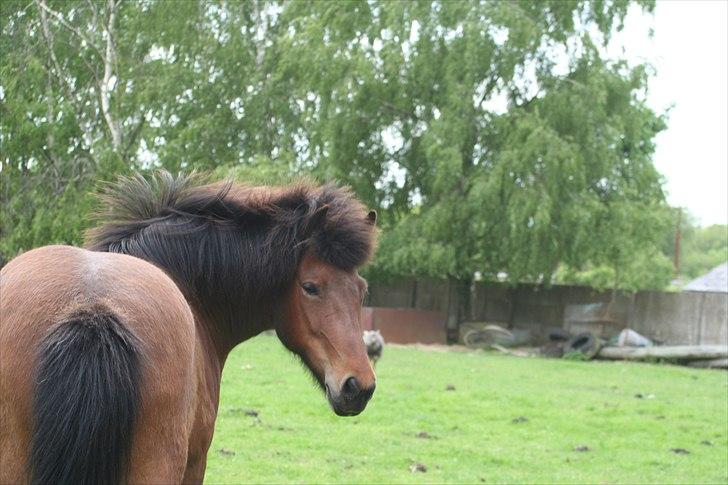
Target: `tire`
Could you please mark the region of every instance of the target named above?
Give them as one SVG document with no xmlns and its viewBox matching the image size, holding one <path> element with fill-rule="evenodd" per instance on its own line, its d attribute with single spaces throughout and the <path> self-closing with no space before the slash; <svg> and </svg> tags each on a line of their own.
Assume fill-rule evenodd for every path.
<svg viewBox="0 0 728 485">
<path fill-rule="evenodd" d="M 464 344 L 469 348 L 474 349 L 486 349 L 492 344 L 494 340 L 492 335 L 488 332 L 482 330 L 474 329 L 470 330 L 464 334 L 463 339 Z"/>
<path fill-rule="evenodd" d="M 576 335 L 567 342 L 564 347 L 564 355 L 571 353 L 581 353 L 589 360 L 593 359 L 597 354 L 601 347 L 600 341 L 595 335 L 590 332 L 583 332 Z"/>
<path fill-rule="evenodd" d="M 571 339 L 572 335 L 567 331 L 561 328 L 557 328 L 548 333 L 548 337 L 551 342 L 565 342 Z"/>
</svg>

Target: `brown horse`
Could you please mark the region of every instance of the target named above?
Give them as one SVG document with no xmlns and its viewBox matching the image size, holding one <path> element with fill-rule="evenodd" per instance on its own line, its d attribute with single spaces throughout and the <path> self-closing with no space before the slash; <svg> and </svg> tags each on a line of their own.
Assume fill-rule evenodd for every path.
<svg viewBox="0 0 728 485">
<path fill-rule="evenodd" d="M 195 177 L 174 177 L 163 171 L 148 181 L 139 176 L 123 180 L 107 191 L 105 222 L 87 235 L 88 249 L 54 245 L 29 251 L 10 262 L 0 274 L 0 483 L 202 483 L 218 406 L 221 372 L 228 353 L 237 344 L 267 329 L 275 329 L 283 344 L 302 359 L 324 391 L 336 415 L 349 416 L 362 412 L 375 389 L 375 377 L 361 337 L 360 308 L 367 286 L 356 270 L 373 254 L 376 213 L 366 211 L 348 190 L 329 185 L 318 187 L 304 183 L 284 188 L 246 187 L 229 184 L 200 185 Z"/>
</svg>

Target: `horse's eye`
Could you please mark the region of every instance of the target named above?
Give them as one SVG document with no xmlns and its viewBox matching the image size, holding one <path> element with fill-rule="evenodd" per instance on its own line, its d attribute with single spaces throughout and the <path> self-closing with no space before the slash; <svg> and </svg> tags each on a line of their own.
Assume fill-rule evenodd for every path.
<svg viewBox="0 0 728 485">
<path fill-rule="evenodd" d="M 314 296 L 319 294 L 319 291 L 315 284 L 309 282 L 305 282 L 301 284 L 301 285 L 305 292 L 310 295 Z"/>
</svg>

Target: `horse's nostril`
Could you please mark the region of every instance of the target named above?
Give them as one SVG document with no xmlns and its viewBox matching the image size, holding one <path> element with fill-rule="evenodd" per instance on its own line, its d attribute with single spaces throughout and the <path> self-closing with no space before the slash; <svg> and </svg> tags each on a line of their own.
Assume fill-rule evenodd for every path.
<svg viewBox="0 0 728 485">
<path fill-rule="evenodd" d="M 339 394 L 333 397 L 328 394 L 327 395 L 332 406 L 337 415 L 344 416 L 354 416 L 363 411 L 374 392 L 375 386 L 374 382 L 370 387 L 363 387 L 361 382 L 354 377 L 349 377 L 343 382 Z"/>
<path fill-rule="evenodd" d="M 356 396 L 359 392 L 359 385 L 355 377 L 349 377 L 345 382 L 343 386 L 343 392 L 347 397 L 351 398 Z"/>
<path fill-rule="evenodd" d="M 374 393 L 376 387 L 376 383 L 373 383 L 371 387 L 365 390 L 363 394 L 366 396 L 364 396 L 367 400 L 371 398 Z"/>
</svg>

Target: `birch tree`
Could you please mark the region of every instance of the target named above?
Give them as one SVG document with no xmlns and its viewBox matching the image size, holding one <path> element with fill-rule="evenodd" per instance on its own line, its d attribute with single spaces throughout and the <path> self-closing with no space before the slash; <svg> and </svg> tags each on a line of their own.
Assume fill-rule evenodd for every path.
<svg viewBox="0 0 728 485">
<path fill-rule="evenodd" d="M 511 281 L 551 282 L 590 268 L 610 267 L 613 285 L 633 280 L 634 263 L 665 266 L 659 247 L 667 219 L 661 181 L 652 162 L 655 136 L 666 122 L 644 104 L 650 69 L 603 57 L 604 46 L 626 17 L 631 3 L 622 0 L 505 2 L 439 1 L 396 2 L 375 0 L 338 2 L 280 1 L 96 1 L 8 0 L 1 2 L 0 151 L 3 231 L 0 250 L 8 254 L 49 242 L 77 243 L 86 221 L 95 184 L 132 170 L 210 170 L 254 180 L 276 181 L 303 175 L 349 183 L 366 204 L 380 211 L 383 231 L 378 256 L 370 271 L 370 277 L 429 276 L 455 279 L 466 288 L 474 276 L 491 279 L 504 272 Z M 637 4 L 649 12 L 655 4 L 643 0 Z"/>
</svg>

